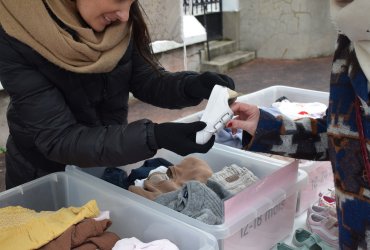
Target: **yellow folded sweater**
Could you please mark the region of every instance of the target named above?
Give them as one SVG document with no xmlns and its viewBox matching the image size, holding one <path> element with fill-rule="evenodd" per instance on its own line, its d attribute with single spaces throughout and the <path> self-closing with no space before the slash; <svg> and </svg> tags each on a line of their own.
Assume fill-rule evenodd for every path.
<svg viewBox="0 0 370 250">
<path fill-rule="evenodd" d="M 82 207 L 74 207 L 62 208 L 57 211 L 43 211 L 39 212 L 18 206 L 11 206 L 0 208 L 0 249 L 4 250 L 9 249 L 15 250 L 32 249 L 36 249 L 56 238 L 72 225 L 76 224 L 86 218 L 93 218 L 99 216 L 99 209 L 95 200 L 91 200 Z"/>
</svg>

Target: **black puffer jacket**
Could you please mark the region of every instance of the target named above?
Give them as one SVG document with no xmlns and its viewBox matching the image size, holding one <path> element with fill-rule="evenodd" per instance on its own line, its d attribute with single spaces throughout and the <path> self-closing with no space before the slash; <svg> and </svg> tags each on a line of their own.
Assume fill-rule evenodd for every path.
<svg viewBox="0 0 370 250">
<path fill-rule="evenodd" d="M 138 53 L 132 42 L 124 55 L 115 69 L 108 73 L 86 74 L 78 74 L 64 70 L 49 62 L 28 46 L 9 36 L 0 27 L 0 81 L 10 96 L 10 102 L 7 115 L 10 134 L 7 144 L 7 188 L 21 184 L 46 174 L 57 171 L 64 171 L 65 164 L 71 164 L 83 167 L 98 166 L 119 166 L 139 161 L 153 156 L 157 152 L 153 147 L 154 133 L 151 121 L 145 119 L 127 124 L 128 100 L 130 91 L 138 99 L 156 106 L 166 108 L 180 108 L 198 104 L 201 100 L 195 100 L 185 95 L 184 86 L 187 78 L 197 73 L 191 72 L 171 73 L 163 71 L 163 75 L 159 76 L 143 59 Z"/>
</svg>

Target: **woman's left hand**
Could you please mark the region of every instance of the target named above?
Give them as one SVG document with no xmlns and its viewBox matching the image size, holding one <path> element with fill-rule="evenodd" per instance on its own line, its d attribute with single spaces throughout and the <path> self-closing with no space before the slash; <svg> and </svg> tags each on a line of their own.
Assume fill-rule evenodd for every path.
<svg viewBox="0 0 370 250">
<path fill-rule="evenodd" d="M 191 79 L 185 86 L 185 90 L 186 94 L 192 97 L 205 99 L 209 99 L 210 96 L 214 86 L 217 85 L 225 86 L 226 87 L 233 90 L 235 89 L 235 85 L 233 79 L 226 75 L 212 72 L 205 72 L 203 73 L 198 75 L 192 78 Z"/>
<path fill-rule="evenodd" d="M 226 124 L 226 127 L 231 128 L 233 133 L 235 133 L 237 129 L 241 129 L 247 132 L 251 135 L 254 136 L 254 135 L 256 131 L 260 115 L 260 111 L 258 107 L 255 105 L 253 105 L 245 103 L 236 102 L 231 105 L 231 108 L 234 113 L 235 117 Z"/>
</svg>

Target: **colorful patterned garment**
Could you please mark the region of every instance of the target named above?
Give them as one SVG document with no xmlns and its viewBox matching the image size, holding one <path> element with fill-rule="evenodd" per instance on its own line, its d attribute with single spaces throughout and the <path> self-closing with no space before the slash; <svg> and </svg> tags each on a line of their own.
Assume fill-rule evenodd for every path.
<svg viewBox="0 0 370 250">
<path fill-rule="evenodd" d="M 367 180 L 360 144 L 354 106 L 355 96 L 359 96 L 362 103 L 362 121 L 368 149 L 370 148 L 370 117 L 368 81 L 358 62 L 353 45 L 346 36 L 340 34 L 333 62 L 330 86 L 330 101 L 326 116 L 322 119 L 313 119 L 307 118 L 293 121 L 281 116 L 275 117 L 262 110 L 260 120 L 255 135 L 248 145 L 244 144 L 245 149 L 253 151 L 277 154 L 301 159 L 322 160 L 330 159 L 333 167 L 335 181 L 337 202 L 337 210 L 340 235 L 340 249 L 370 249 L 370 186 Z"/>
</svg>

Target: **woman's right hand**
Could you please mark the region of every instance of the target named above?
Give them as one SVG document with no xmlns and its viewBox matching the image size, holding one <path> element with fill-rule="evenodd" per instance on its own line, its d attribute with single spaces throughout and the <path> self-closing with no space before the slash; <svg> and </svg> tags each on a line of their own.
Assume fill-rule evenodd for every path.
<svg viewBox="0 0 370 250">
<path fill-rule="evenodd" d="M 154 133 L 156 141 L 158 148 L 164 148 L 171 151 L 183 156 L 193 153 L 205 153 L 209 151 L 212 147 L 215 140 L 215 136 L 212 136 L 210 140 L 206 143 L 202 145 L 196 143 L 196 133 L 202 130 L 206 127 L 207 123 L 200 121 L 189 123 L 171 122 L 156 124 L 154 124 Z"/>
<path fill-rule="evenodd" d="M 231 105 L 231 109 L 234 113 L 235 117 L 226 124 L 226 127 L 231 128 L 234 133 L 237 129 L 241 129 L 247 132 L 251 135 L 254 136 L 258 123 L 260 115 L 260 111 L 258 107 L 255 105 L 253 105 L 245 103 L 236 102 Z"/>
</svg>

